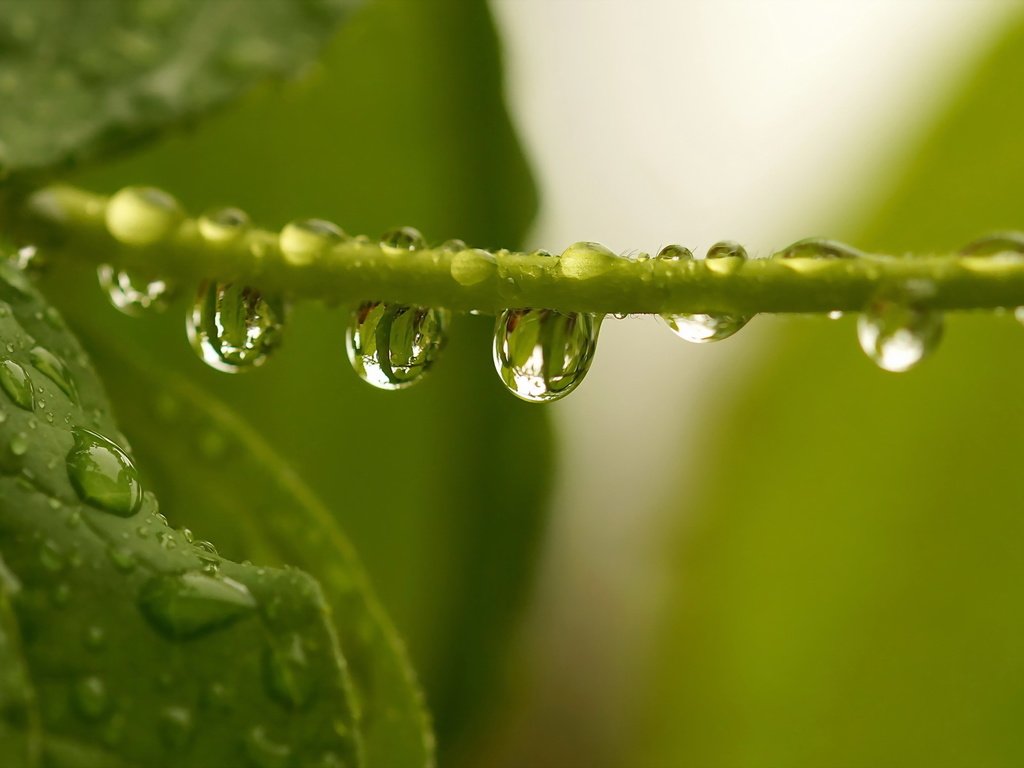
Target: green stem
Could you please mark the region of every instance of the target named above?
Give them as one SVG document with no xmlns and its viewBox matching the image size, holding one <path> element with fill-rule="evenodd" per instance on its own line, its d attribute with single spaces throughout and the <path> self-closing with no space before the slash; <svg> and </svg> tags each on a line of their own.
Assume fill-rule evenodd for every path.
<svg viewBox="0 0 1024 768">
<path fill-rule="evenodd" d="M 209 279 L 237 281 L 299 297 L 344 304 L 370 300 L 496 313 L 507 307 L 536 307 L 601 314 L 626 313 L 723 313 L 743 315 L 762 313 L 813 313 L 861 310 L 882 291 L 906 291 L 917 307 L 950 310 L 988 309 L 1024 305 L 1024 254 L 1016 239 L 993 240 L 997 253 L 985 255 L 948 254 L 902 257 L 865 254 L 857 258 L 828 258 L 831 249 L 790 258 L 689 260 L 630 260 L 618 257 L 595 244 L 576 244 L 559 257 L 499 251 L 424 249 L 397 255 L 364 238 L 350 239 L 325 250 L 307 265 L 292 264 L 279 249 L 277 233 L 253 228 L 232 243 L 217 245 L 202 238 L 195 219 L 186 219 L 172 234 L 153 246 L 128 246 L 115 241 L 105 226 L 106 197 L 71 187 L 55 186 L 34 194 L 30 202 L 31 217 L 9 216 L 5 226 L 21 237 L 59 234 L 51 257 L 109 264 L 185 283 Z"/>
</svg>

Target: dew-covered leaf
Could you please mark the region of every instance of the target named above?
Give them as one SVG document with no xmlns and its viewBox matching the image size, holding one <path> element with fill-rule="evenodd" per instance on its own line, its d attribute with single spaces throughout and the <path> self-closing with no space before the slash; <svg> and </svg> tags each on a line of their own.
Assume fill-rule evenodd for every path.
<svg viewBox="0 0 1024 768">
<path fill-rule="evenodd" d="M 152 493 L 144 493 L 122 436 L 114 426 L 98 379 L 59 315 L 45 305 L 19 271 L 0 266 L 0 342 L 6 363 L 20 371 L 18 377 L 0 378 L 0 544 L 7 579 L 19 585 L 7 595 L 16 623 L 21 643 L 20 655 L 37 699 L 46 766 L 195 766 L 252 764 L 256 766 L 354 765 L 362 761 L 356 709 L 350 680 L 318 584 L 302 572 L 236 564 L 218 557 L 212 547 L 168 526 Z M 28 397 L 12 382 L 30 381 Z"/>
<path fill-rule="evenodd" d="M 699 489 L 689 482 L 672 512 L 684 523 L 671 551 L 674 585 L 666 604 L 670 616 L 648 679 L 650 696 L 634 746 L 636 761 L 713 766 L 927 765 L 932 766 L 1012 766 L 1024 762 L 1024 673 L 1018 640 L 1024 630 L 1024 562 L 1019 555 L 1024 533 L 1024 489 L 1018 479 L 1024 446 L 1024 411 L 1018 394 L 1024 375 L 1024 332 L 1009 314 L 950 315 L 941 348 L 912 371 L 896 374 L 880 370 L 858 350 L 854 320 L 789 320 L 762 367 L 715 428 L 700 437 Z M 1017 21 L 975 71 L 918 150 L 869 224 L 837 233 L 859 246 L 884 252 L 952 252 L 986 232 L 1024 227 L 1024 149 L 1019 131 L 1024 105 L 1018 95 L 1024 78 L 1024 25 Z"/>
<path fill-rule="evenodd" d="M 52 0 L 0 0 L 0 137 L 0 175 L 42 170 L 119 152 L 167 126 L 198 115 L 236 96 L 266 75 L 294 73 L 309 62 L 358 0 Z"/>
</svg>

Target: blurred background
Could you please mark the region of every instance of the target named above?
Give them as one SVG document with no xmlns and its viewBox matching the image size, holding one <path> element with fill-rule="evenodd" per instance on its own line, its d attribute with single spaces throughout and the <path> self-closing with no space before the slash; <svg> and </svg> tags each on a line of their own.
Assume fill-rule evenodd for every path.
<svg viewBox="0 0 1024 768">
<path fill-rule="evenodd" d="M 605 322 L 594 368 L 578 392 L 551 407 L 522 404 L 503 391 L 489 359 L 490 319 L 460 318 L 445 359 L 431 379 L 407 393 L 377 393 L 356 380 L 343 357 L 344 309 L 299 305 L 278 359 L 252 376 L 228 377 L 206 370 L 187 347 L 177 311 L 157 321 L 123 319 L 71 275 L 53 277 L 51 292 L 66 313 L 97 329 L 93 351 L 115 402 L 128 411 L 144 397 L 117 377 L 119 358 L 152 359 L 222 400 L 263 434 L 331 508 L 357 548 L 420 673 L 437 727 L 442 765 L 505 766 L 1010 766 L 1024 761 L 1022 505 L 1017 463 L 1024 450 L 1024 408 L 1015 394 L 1024 375 L 1024 330 L 1009 316 L 951 316 L 941 350 L 917 369 L 899 376 L 877 370 L 857 349 L 853 319 L 759 317 L 733 339 L 708 347 L 689 347 L 651 317 Z M 678 242 L 700 251 L 718 239 L 736 239 L 758 256 L 805 236 L 828 235 L 877 252 L 948 252 L 991 229 L 1024 228 L 1024 18 L 1021 3 L 954 0 L 730 2 L 630 0 L 367 0 L 315 68 L 297 82 L 264 87 L 236 106 L 123 161 L 78 173 L 74 181 L 108 192 L 131 182 L 165 186 L 195 212 L 212 205 L 238 204 L 266 227 L 314 215 L 369 234 L 412 223 L 434 241 L 460 236 L 474 245 L 561 248 L 586 238 L 626 253 Z M 244 544 L 204 532 L 204 511 L 150 440 L 124 426 L 171 519 L 215 540 L 227 556 L 245 557 Z"/>
</svg>

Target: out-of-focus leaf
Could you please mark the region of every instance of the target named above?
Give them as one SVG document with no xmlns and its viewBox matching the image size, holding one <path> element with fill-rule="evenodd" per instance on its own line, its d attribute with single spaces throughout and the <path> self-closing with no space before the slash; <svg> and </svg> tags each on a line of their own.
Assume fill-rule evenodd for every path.
<svg viewBox="0 0 1024 768">
<path fill-rule="evenodd" d="M 20 590 L 20 585 L 0 558 L 0 753 L 12 768 L 29 768 L 38 764 L 41 736 L 38 709 L 27 663 L 21 648 L 20 630 L 10 601 L 11 595 Z"/>
<path fill-rule="evenodd" d="M 246 758 L 257 765 L 329 765 L 361 763 L 361 751 L 350 681 L 317 583 L 299 571 L 269 569 L 222 560 L 211 547 L 167 526 L 152 493 L 144 493 L 129 459 L 105 435 L 125 444 L 114 427 L 101 386 L 77 342 L 20 273 L 5 265 L 0 270 L 0 339 L 6 352 L 0 373 L 2 395 L 0 436 L 0 555 L 6 565 L 2 578 L 19 586 L 9 597 L 21 636 L 20 655 L 38 699 L 45 766 L 185 766 L 235 765 Z M 2 614 L 5 652 L 16 653 L 9 612 Z M 29 740 L 35 725 L 29 713 L 21 724 Z M 4 666 L 4 687 L 17 672 Z"/>
<path fill-rule="evenodd" d="M 121 341 L 124 351 L 151 350 L 161 370 L 174 371 L 227 404 L 295 468 L 347 531 L 421 675 L 442 748 L 466 744 L 476 725 L 500 699 L 497 671 L 525 596 L 544 515 L 551 458 L 545 409 L 518 402 L 503 390 L 490 360 L 491 319 L 455 318 L 448 347 L 426 381 L 403 393 L 377 392 L 355 378 L 345 358 L 344 331 L 349 311 L 299 303 L 293 310 L 281 351 L 259 371 L 234 377 L 207 370 L 185 344 L 181 304 L 164 317 L 133 320 L 117 316 L 87 284 L 90 275 L 56 269 L 48 289 L 67 314 Z M 508 246 L 518 242 L 535 206 L 533 188 L 504 110 L 494 30 L 483 0 L 439 0 L 421 3 L 382 0 L 355 15 L 307 81 L 289 88 L 265 87 L 237 109 L 216 115 L 192 134 L 173 138 L 152 150 L 74 179 L 88 186 L 111 191 L 126 183 L 158 184 L 173 192 L 195 213 L 211 205 L 238 204 L 263 226 L 278 226 L 295 217 L 332 218 L 351 233 L 377 233 L 404 223 L 420 227 L 432 242 L 458 236 L 478 246 Z M 152 394 L 119 386 L 117 363 L 101 369 L 126 409 L 133 397 L 149 408 Z M 154 477 L 170 519 L 183 520 L 188 511 L 170 499 L 173 490 Z M 135 434 L 144 465 L 159 465 Z M 241 547 L 232 555 L 254 558 Z"/>
<path fill-rule="evenodd" d="M 781 342 L 727 417 L 701 438 L 702 488 L 676 511 L 687 520 L 671 559 L 678 564 L 665 635 L 650 675 L 651 691 L 633 758 L 637 764 L 724 766 L 861 766 L 865 765 L 1012 766 L 1024 761 L 1024 667 L 1018 645 L 1024 626 L 1024 564 L 1018 550 L 1024 535 L 1024 491 L 1017 479 L 1024 446 L 1024 409 L 1017 394 L 1024 375 L 1024 332 L 1011 318 L 951 316 L 942 348 L 918 369 L 898 376 L 876 370 L 857 348 L 852 321 L 790 321 Z M 953 250 L 985 231 L 1024 226 L 1024 148 L 1018 127 L 1024 118 L 1024 26 L 1016 24 L 989 56 L 914 157 L 895 191 L 854 244 L 885 252 Z"/>
<path fill-rule="evenodd" d="M 0 175 L 49 169 L 98 156 L 122 153 L 134 143 L 170 125 L 202 113 L 231 99 L 266 75 L 291 73 L 309 62 L 354 4 L 354 0 L 88 0 L 0 0 L 0 93 L 5 107 L 0 110 Z"/>
</svg>

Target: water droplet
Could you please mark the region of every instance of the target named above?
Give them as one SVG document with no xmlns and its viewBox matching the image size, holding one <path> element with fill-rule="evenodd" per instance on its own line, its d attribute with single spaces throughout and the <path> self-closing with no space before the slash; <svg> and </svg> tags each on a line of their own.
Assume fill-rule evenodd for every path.
<svg viewBox="0 0 1024 768">
<path fill-rule="evenodd" d="M 139 246 L 152 244 L 164 239 L 175 231 L 186 215 L 175 198 L 162 190 L 151 187 L 126 187 L 114 194 L 107 203 L 105 218 L 107 229 L 113 237 L 122 243 Z"/>
<path fill-rule="evenodd" d="M 26 245 L 17 250 L 12 259 L 13 264 L 20 270 L 27 271 L 38 270 L 45 265 L 44 260 L 38 248 L 33 245 Z"/>
<path fill-rule="evenodd" d="M 347 235 L 341 228 L 329 221 L 318 219 L 306 219 L 292 222 L 286 225 L 279 234 L 279 246 L 285 261 L 298 266 L 308 265 L 332 247 L 347 239 Z"/>
<path fill-rule="evenodd" d="M 989 256 L 1003 253 L 1014 254 L 1024 254 L 1024 233 L 1018 232 L 997 232 L 978 239 L 963 247 L 960 251 L 960 255 L 983 256 Z"/>
<path fill-rule="evenodd" d="M 19 432 L 10 438 L 9 445 L 10 450 L 13 455 L 19 457 L 24 455 L 28 452 L 29 444 L 27 433 Z"/>
<path fill-rule="evenodd" d="M 450 272 L 453 279 L 461 285 L 466 286 L 475 285 L 493 276 L 497 270 L 496 258 L 489 252 L 479 249 L 471 249 L 458 252 L 452 258 L 450 264 Z"/>
<path fill-rule="evenodd" d="M 493 353 L 496 370 L 508 389 L 519 398 L 532 402 L 543 402 L 555 400 L 569 394 L 582 381 L 589 369 L 595 353 L 600 321 L 592 315 L 581 313 L 563 313 L 545 309 L 508 309 L 497 318 L 494 341 Z"/>
<path fill-rule="evenodd" d="M 246 586 L 231 579 L 214 577 L 198 572 L 187 572 L 182 574 L 155 576 L 148 580 L 141 589 L 139 599 L 140 610 L 157 630 L 171 639 L 184 639 L 194 637 L 229 624 L 254 610 L 257 603 Z"/>
<path fill-rule="evenodd" d="M 266 298 L 256 289 L 239 284 L 208 282 L 200 286 L 193 306 L 186 319 L 190 343 L 202 360 L 215 369 L 232 373 L 246 370 L 262 365 L 280 344 L 284 318 L 284 304 L 279 300 Z"/>
<path fill-rule="evenodd" d="M 42 544 L 40 548 L 40 562 L 44 568 L 50 571 L 57 572 L 63 570 L 65 563 L 64 557 L 58 546 L 54 541 L 47 539 Z"/>
<path fill-rule="evenodd" d="M 749 322 L 749 317 L 727 314 L 687 313 L 683 314 L 665 314 L 660 317 L 674 333 L 684 340 L 694 343 L 704 343 L 724 339 L 734 334 Z M 722 241 L 714 245 L 707 251 L 706 260 L 711 261 L 728 258 L 736 259 L 739 264 L 746 258 L 746 252 L 741 245 L 728 241 Z M 664 247 L 655 259 L 661 260 L 680 261 L 693 259 L 692 253 L 684 247 L 676 245 Z"/>
<path fill-rule="evenodd" d="M 465 241 L 456 238 L 447 240 L 437 246 L 437 250 L 449 253 L 457 253 L 468 249 L 468 246 Z"/>
<path fill-rule="evenodd" d="M 13 402 L 21 408 L 30 411 L 34 409 L 34 400 L 32 382 L 28 374 L 22 366 L 10 359 L 5 359 L 0 362 L 0 386 Z"/>
<path fill-rule="evenodd" d="M 264 658 L 264 676 L 269 695 L 285 708 L 298 710 L 310 700 L 315 686 L 315 678 L 309 666 L 301 636 L 291 633 L 283 646 L 271 646 L 267 648 Z"/>
<path fill-rule="evenodd" d="M 841 319 L 844 315 L 843 311 L 838 310 L 835 310 L 828 312 L 827 317 L 831 320 L 836 320 Z"/>
<path fill-rule="evenodd" d="M 127 573 L 133 571 L 137 564 L 135 557 L 131 550 L 126 547 L 114 545 L 108 548 L 107 552 L 110 559 L 117 570 L 123 573 Z"/>
<path fill-rule="evenodd" d="M 107 712 L 109 705 L 109 697 L 105 683 L 97 676 L 87 676 L 77 681 L 73 687 L 73 700 L 76 708 L 83 717 L 90 720 L 97 720 L 102 718 Z"/>
<path fill-rule="evenodd" d="M 208 211 L 199 218 L 197 224 L 200 235 L 209 243 L 220 245 L 234 242 L 244 235 L 251 225 L 250 217 L 243 210 L 233 207 L 228 207 Z"/>
<path fill-rule="evenodd" d="M 111 304 L 120 311 L 129 316 L 138 316 L 147 311 L 165 311 L 171 293 L 167 282 L 161 279 L 146 281 L 132 276 L 130 272 L 116 269 L 110 265 L 105 264 L 98 267 L 97 276 L 101 289 L 105 291 Z"/>
<path fill-rule="evenodd" d="M 619 262 L 627 261 L 620 258 L 613 252 L 599 243 L 582 241 L 571 245 L 560 256 L 560 267 L 563 274 L 567 277 L 575 279 L 586 279 L 598 276 L 615 266 Z"/>
<path fill-rule="evenodd" d="M 99 625 L 91 625 L 86 629 L 83 640 L 85 647 L 91 650 L 99 650 L 105 645 L 106 639 L 105 631 Z"/>
<path fill-rule="evenodd" d="M 250 730 L 245 741 L 245 753 L 255 768 L 286 768 L 291 761 L 291 749 L 285 744 L 276 742 L 269 737 L 262 726 L 256 726 Z"/>
<path fill-rule="evenodd" d="M 430 370 L 446 343 L 450 314 L 447 310 L 372 302 L 367 302 L 358 307 L 353 314 L 346 338 L 348 357 L 357 375 L 366 382 L 381 389 L 394 390 L 406 388 L 420 380 Z"/>
<path fill-rule="evenodd" d="M 77 427 L 72 430 L 75 444 L 67 458 L 68 473 L 72 484 L 83 501 L 95 507 L 122 517 L 129 517 L 137 511 L 142 501 L 142 490 L 137 472 L 131 460 L 120 447 L 105 437 L 84 428 Z"/>
<path fill-rule="evenodd" d="M 882 369 L 893 372 L 903 372 L 915 366 L 938 346 L 943 332 L 943 318 L 940 312 L 919 309 L 899 301 L 883 300 L 875 302 L 859 316 L 857 328 L 859 343 L 866 355 Z"/>
<path fill-rule="evenodd" d="M 175 706 L 168 706 L 161 711 L 159 719 L 159 732 L 162 740 L 167 747 L 179 751 L 185 748 L 190 742 L 194 728 L 194 719 L 191 711 L 185 707 Z"/>
<path fill-rule="evenodd" d="M 850 259 L 861 258 L 864 254 L 857 249 L 838 241 L 821 238 L 807 238 L 791 244 L 774 255 L 778 258 L 809 258 Z"/>
<path fill-rule="evenodd" d="M 416 228 L 406 226 L 391 230 L 382 235 L 380 242 L 381 249 L 389 254 L 395 255 L 409 252 L 424 248 L 426 244 L 423 236 Z"/>
<path fill-rule="evenodd" d="M 37 346 L 30 350 L 29 355 L 33 366 L 58 386 L 73 402 L 77 402 L 77 393 L 71 373 L 64 361 L 45 348 Z M 42 401 L 38 404 L 43 407 Z"/>
</svg>

